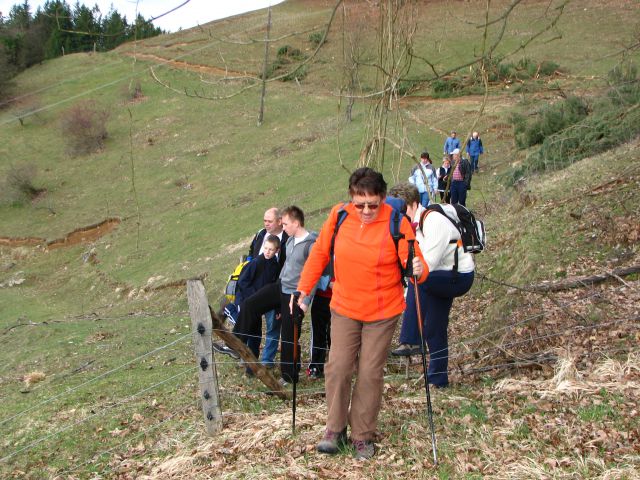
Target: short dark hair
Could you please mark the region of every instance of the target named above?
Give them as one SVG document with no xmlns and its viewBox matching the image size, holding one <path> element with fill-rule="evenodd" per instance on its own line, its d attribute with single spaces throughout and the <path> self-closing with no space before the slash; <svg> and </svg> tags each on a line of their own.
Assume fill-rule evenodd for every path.
<svg viewBox="0 0 640 480">
<path fill-rule="evenodd" d="M 278 236 L 269 234 L 265 240 L 265 242 L 268 242 L 272 244 L 276 249 L 276 250 L 280 248 L 281 242 L 279 237 Z"/>
<path fill-rule="evenodd" d="M 387 185 L 382 174 L 368 167 L 362 167 L 354 171 L 349 178 L 349 193 L 351 196 L 356 195 L 378 195 L 382 197 L 386 197 Z"/>
<path fill-rule="evenodd" d="M 430 159 L 430 156 L 428 152 L 427 151 L 423 151 L 420 156 L 420 158 L 423 158 Z"/>
<path fill-rule="evenodd" d="M 302 210 L 298 206 L 292 205 L 285 208 L 281 212 L 283 217 L 286 215 L 291 219 L 299 222 L 301 227 L 304 227 L 304 214 Z"/>
<path fill-rule="evenodd" d="M 407 205 L 411 205 L 415 203 L 420 204 L 420 195 L 418 189 L 412 184 L 408 182 L 402 182 L 393 186 L 389 191 L 389 195 L 404 200 Z"/>
</svg>

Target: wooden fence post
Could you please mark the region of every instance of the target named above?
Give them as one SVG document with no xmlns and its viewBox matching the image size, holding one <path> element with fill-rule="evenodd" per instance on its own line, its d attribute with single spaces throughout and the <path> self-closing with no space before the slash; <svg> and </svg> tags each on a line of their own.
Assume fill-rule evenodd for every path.
<svg viewBox="0 0 640 480">
<path fill-rule="evenodd" d="M 206 429 L 209 436 L 214 436 L 222 427 L 222 414 L 220 404 L 217 377 L 217 372 L 212 345 L 212 322 L 207 299 L 202 281 L 198 279 L 187 280 L 187 296 L 192 326 L 194 349 L 199 370 L 199 381 L 202 398 L 202 406 L 205 419 Z"/>
</svg>

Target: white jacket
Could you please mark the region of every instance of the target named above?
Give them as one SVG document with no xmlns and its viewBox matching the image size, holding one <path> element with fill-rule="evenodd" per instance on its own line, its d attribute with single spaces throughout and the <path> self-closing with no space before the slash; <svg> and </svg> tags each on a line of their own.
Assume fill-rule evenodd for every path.
<svg viewBox="0 0 640 480">
<path fill-rule="evenodd" d="M 451 240 L 460 240 L 460 233 L 449 219 L 437 212 L 431 212 L 426 216 L 422 230 L 418 227 L 416 234 L 420 248 L 430 271 L 442 270 L 449 271 L 453 270 L 455 249 L 458 249 L 458 273 L 468 273 L 474 271 L 475 265 L 473 254 L 465 252 L 463 247 L 458 247 L 456 243 L 450 243 Z M 441 204 L 442 208 L 453 218 L 457 218 L 455 208 L 448 204 Z M 416 213 L 418 219 L 413 221 L 419 221 L 420 216 Z M 424 209 L 418 208 L 420 214 Z"/>
</svg>

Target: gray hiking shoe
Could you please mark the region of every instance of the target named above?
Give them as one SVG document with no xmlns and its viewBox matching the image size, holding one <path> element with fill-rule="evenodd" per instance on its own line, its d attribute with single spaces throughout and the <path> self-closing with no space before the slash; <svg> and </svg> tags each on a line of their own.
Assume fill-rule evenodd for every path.
<svg viewBox="0 0 640 480">
<path fill-rule="evenodd" d="M 278 382 L 283 388 L 287 388 L 289 384 L 284 378 L 280 377 L 278 380 Z"/>
<path fill-rule="evenodd" d="M 354 454 L 354 458 L 357 460 L 367 460 L 373 457 L 375 453 L 375 448 L 373 442 L 368 440 L 353 440 Z"/>
<path fill-rule="evenodd" d="M 340 446 L 346 445 L 347 439 L 347 429 L 346 427 L 340 432 L 334 432 L 327 429 L 322 440 L 318 443 L 317 447 L 317 451 L 322 453 L 333 454 L 338 453 Z"/>
<path fill-rule="evenodd" d="M 409 356 L 421 354 L 421 350 L 419 345 L 401 344 L 399 347 L 391 352 L 393 356 Z"/>
<path fill-rule="evenodd" d="M 240 355 L 232 349 L 222 342 L 213 342 L 212 345 L 213 350 L 219 353 L 225 354 L 230 356 L 231 357 L 236 360 L 240 359 Z"/>
</svg>

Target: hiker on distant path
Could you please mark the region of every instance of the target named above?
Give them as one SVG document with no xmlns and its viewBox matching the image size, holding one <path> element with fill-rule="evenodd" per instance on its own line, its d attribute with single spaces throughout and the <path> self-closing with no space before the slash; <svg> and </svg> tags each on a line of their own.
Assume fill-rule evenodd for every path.
<svg viewBox="0 0 640 480">
<path fill-rule="evenodd" d="M 434 201 L 438 184 L 434 169 L 433 168 L 429 154 L 426 151 L 421 154 L 420 162 L 414 170 L 412 174 L 409 178 L 410 183 L 416 186 L 420 194 L 420 203 L 425 207 L 429 205 L 432 198 Z"/>
<path fill-rule="evenodd" d="M 447 186 L 449 175 L 451 171 L 451 163 L 449 158 L 446 154 L 443 158 L 442 166 L 437 169 L 436 174 L 438 182 L 438 190 L 440 197 L 441 203 L 450 203 L 451 192 L 447 190 Z"/>
<path fill-rule="evenodd" d="M 286 259 L 277 282 L 265 286 L 243 302 L 238 319 L 233 331 L 238 337 L 246 343 L 251 338 L 261 336 L 261 316 L 268 311 L 276 309 L 280 313 L 281 331 L 281 343 L 280 368 L 282 377 L 279 381 L 283 386 L 297 377 L 299 358 L 294 365 L 293 351 L 293 328 L 292 317 L 289 307 L 291 296 L 296 290 L 302 269 L 317 236 L 315 233 L 307 231 L 304 227 L 304 213 L 298 206 L 289 206 L 282 211 L 282 223 L 284 231 L 289 237 L 286 243 Z M 259 347 L 249 346 L 257 358 Z M 306 305 L 312 301 L 312 295 L 305 299 Z M 315 293 L 310 289 L 311 294 Z"/>
<path fill-rule="evenodd" d="M 263 219 L 264 227 L 255 236 L 251 243 L 249 250 L 249 256 L 255 257 L 264 251 L 265 238 L 269 235 L 276 235 L 280 240 L 281 248 L 278 255 L 278 260 L 281 269 L 286 259 L 286 251 L 285 247 L 288 237 L 287 233 L 282 229 L 282 220 L 280 211 L 277 207 L 273 207 L 265 211 Z M 280 337 L 281 323 L 279 315 L 275 315 L 277 311 L 273 310 L 265 313 L 265 322 L 266 326 L 265 339 L 265 344 L 262 352 L 261 363 L 268 367 L 274 366 L 276 353 L 278 349 Z M 260 337 L 249 342 L 256 342 L 259 350 L 260 341 Z"/>
<path fill-rule="evenodd" d="M 389 231 L 393 208 L 385 202 L 387 186 L 381 173 L 365 167 L 357 169 L 349 178 L 350 203 L 335 205 L 325 223 L 303 271 L 298 287 L 300 294 L 300 305 L 304 310 L 307 297 L 329 263 L 333 244 L 333 270 L 335 279 L 331 304 L 331 348 L 325 370 L 325 388 L 328 411 L 325 435 L 316 448 L 319 452 L 335 454 L 347 439 L 347 422 L 351 427 L 351 437 L 357 459 L 368 459 L 374 455 L 373 440 L 382 399 L 384 370 L 390 345 L 397 322 L 404 308 L 401 263 L 405 268 L 408 256 L 408 240 L 416 238 L 407 218 L 401 218 L 400 231 L 405 237 L 399 240 L 397 249 Z M 424 281 L 428 273 L 417 246 L 412 266 L 420 281 Z M 346 216 L 335 233 L 340 211 L 346 212 Z M 355 372 L 358 376 L 352 391 L 352 377 Z"/>
<path fill-rule="evenodd" d="M 470 158 L 472 172 L 479 172 L 479 156 L 484 153 L 483 145 L 478 132 L 474 131 L 472 134 L 471 138 L 469 138 L 466 144 L 466 151 Z"/>
<path fill-rule="evenodd" d="M 457 135 L 456 131 L 451 131 L 450 136 L 446 139 L 444 144 L 443 153 L 451 157 L 455 149 L 460 149 L 461 147 L 459 139 L 455 136 Z"/>
<path fill-rule="evenodd" d="M 416 237 L 428 266 L 429 274 L 425 282 L 418 285 L 418 290 L 423 322 L 423 334 L 428 347 L 429 355 L 428 379 L 430 383 L 439 388 L 448 387 L 448 332 L 449 316 L 454 298 L 463 295 L 469 291 L 473 283 L 475 266 L 473 255 L 465 252 L 463 247 L 458 245 L 460 234 L 451 221 L 439 212 L 423 210 L 417 200 L 417 191 L 409 185 L 401 184 L 392 188 L 390 194 L 405 199 L 407 206 L 407 214 L 413 219 L 419 218 Z M 391 353 L 399 357 L 421 354 L 414 286 L 409 284 L 407 294 L 407 305 L 404 313 L 399 341 L 401 345 Z M 448 213 L 457 218 L 454 206 L 444 204 L 440 206 Z M 457 271 L 454 270 L 456 249 L 458 256 Z"/>
<path fill-rule="evenodd" d="M 468 160 L 461 158 L 460 151 L 459 149 L 455 149 L 452 153 L 453 158 L 450 188 L 451 200 L 451 204 L 458 203 L 466 207 L 467 190 L 470 190 L 471 186 L 472 171 Z"/>
</svg>

